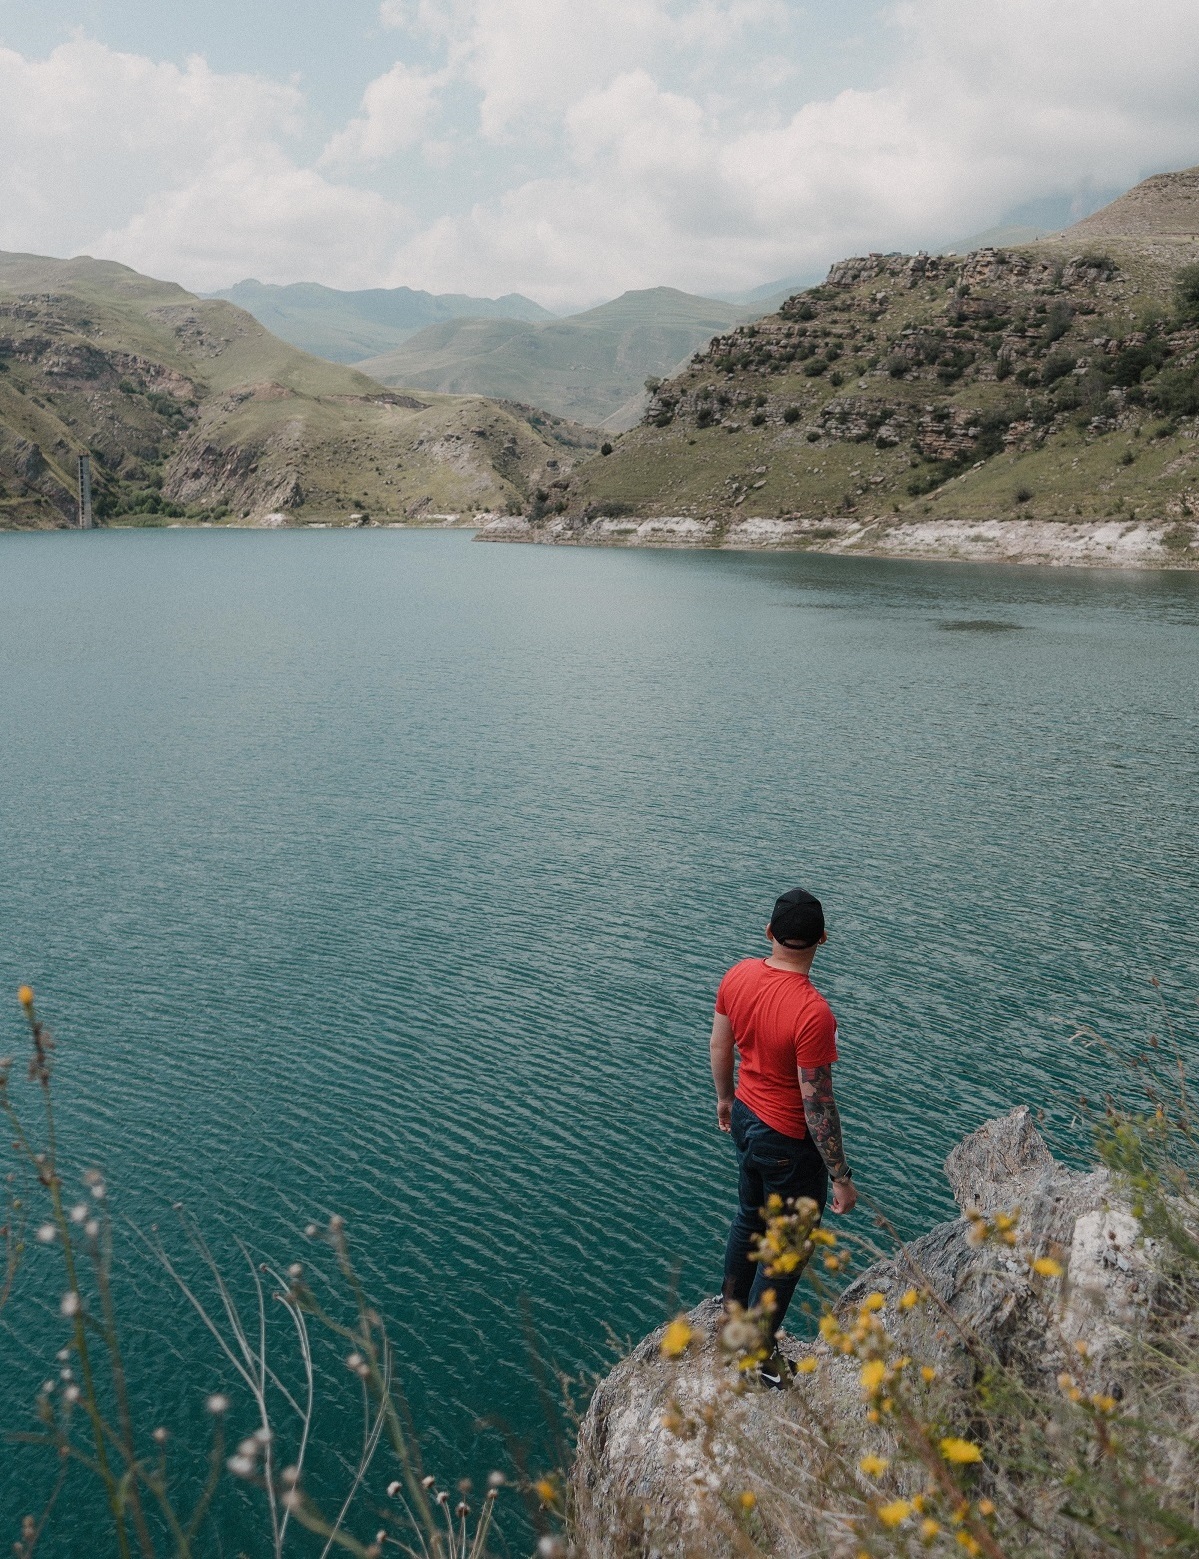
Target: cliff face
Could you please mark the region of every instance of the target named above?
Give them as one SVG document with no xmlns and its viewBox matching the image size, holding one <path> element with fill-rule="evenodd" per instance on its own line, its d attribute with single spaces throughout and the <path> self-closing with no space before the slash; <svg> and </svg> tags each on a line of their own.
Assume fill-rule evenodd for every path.
<svg viewBox="0 0 1199 1559">
<path fill-rule="evenodd" d="M 1059 1372 L 1071 1365 L 1071 1344 L 1085 1334 L 1092 1368 L 1103 1371 L 1105 1354 L 1115 1357 L 1130 1325 L 1147 1316 L 1157 1291 L 1152 1249 L 1104 1169 L 1082 1175 L 1053 1160 L 1024 1107 L 985 1125 L 955 1148 L 945 1166 L 959 1206 L 986 1215 L 1019 1206 L 1019 1248 L 996 1248 L 972 1240 L 970 1217 L 943 1224 L 864 1272 L 842 1295 L 834 1314 L 847 1326 L 868 1294 L 882 1295 L 881 1319 L 917 1358 L 933 1360 L 945 1380 L 966 1380 L 977 1370 L 980 1353 L 992 1357 L 1033 1388 L 1053 1391 Z M 718 1344 L 720 1304 L 710 1299 L 687 1317 L 696 1338 L 679 1364 L 661 1356 L 662 1329 L 648 1337 L 597 1389 L 581 1426 L 572 1483 L 578 1553 L 588 1559 L 731 1554 L 752 1551 L 734 1511 L 738 1490 L 767 1487 L 802 1511 L 831 1445 L 887 1450 L 886 1431 L 868 1426 L 856 1359 L 839 1355 L 822 1341 L 804 1345 L 784 1334 L 783 1347 L 792 1361 L 818 1360 L 819 1371 L 797 1375 L 791 1390 L 729 1392 L 732 1367 Z M 819 1530 L 776 1522 L 765 1498 L 756 1507 L 753 1547 L 787 1556 L 838 1550 L 821 1544 Z M 1031 1262 L 1039 1257 L 1058 1262 L 1065 1271 L 1064 1306 L 1051 1330 Z M 928 1288 L 929 1303 L 903 1317 L 899 1298 L 915 1283 Z"/>
</svg>

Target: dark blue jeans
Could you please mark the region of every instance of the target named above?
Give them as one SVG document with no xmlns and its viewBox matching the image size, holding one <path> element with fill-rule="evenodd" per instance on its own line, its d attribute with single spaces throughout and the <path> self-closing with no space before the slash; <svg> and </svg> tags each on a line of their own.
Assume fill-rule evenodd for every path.
<svg viewBox="0 0 1199 1559">
<path fill-rule="evenodd" d="M 731 1228 L 726 1249 L 723 1297 L 747 1307 L 758 1303 L 765 1288 L 773 1289 L 777 1298 L 770 1335 L 780 1328 L 802 1272 L 770 1278 L 749 1255 L 766 1228 L 762 1211 L 769 1196 L 776 1193 L 786 1202 L 803 1196 L 813 1199 L 823 1212 L 827 1196 L 828 1179 L 826 1167 L 810 1137 L 794 1138 L 778 1132 L 759 1119 L 745 1104 L 737 1098 L 732 1105 L 731 1132 L 737 1153 L 739 1172 L 739 1207 Z"/>
</svg>

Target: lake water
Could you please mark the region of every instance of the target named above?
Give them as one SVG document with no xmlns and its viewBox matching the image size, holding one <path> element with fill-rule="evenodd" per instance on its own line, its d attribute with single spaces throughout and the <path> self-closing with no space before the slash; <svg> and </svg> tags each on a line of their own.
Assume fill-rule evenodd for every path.
<svg viewBox="0 0 1199 1559">
<path fill-rule="evenodd" d="M 69 1161 L 104 1165 L 121 1229 L 117 1259 L 140 1421 L 172 1425 L 185 1448 L 202 1433 L 204 1393 L 235 1384 L 212 1343 L 123 1227 L 160 1222 L 171 1248 L 186 1251 L 168 1208 L 182 1201 L 232 1271 L 236 1236 L 281 1263 L 303 1255 L 306 1222 L 342 1212 L 368 1287 L 390 1321 L 431 1467 L 444 1479 L 484 1473 L 501 1452 L 488 1415 L 538 1435 L 525 1336 L 568 1371 L 602 1363 L 610 1331 L 636 1339 L 677 1306 L 716 1291 L 733 1183 L 729 1144 L 715 1133 L 705 1046 L 715 983 L 730 961 L 756 951 L 774 894 L 798 882 L 824 899 L 831 935 L 815 972 L 841 1020 L 838 1086 L 856 1176 L 914 1233 L 951 1211 L 939 1164 L 957 1136 L 1019 1101 L 1043 1107 L 1055 1146 L 1078 1151 L 1070 1099 L 1105 1076 L 1069 1039 L 1079 1023 L 1128 1040 L 1160 1025 L 1152 974 L 1186 1028 L 1197 990 L 1199 575 L 1070 572 L 775 556 L 475 546 L 463 533 L 173 531 L 0 537 L 0 988 L 31 980 L 60 1041 L 57 1083 Z M 24 1429 L 61 1337 L 59 1251 L 34 1248 L 0 1336 L 0 1429 Z M 7 1544 L 52 1475 L 38 1452 L 0 1450 L 0 1534 Z M 78 1484 L 42 1554 L 76 1553 L 93 1510 Z M 232 1506 L 205 1552 L 259 1552 L 247 1508 Z M 0 1051 L 21 1044 L 17 1006 L 4 998 Z M 233 1432 L 253 1426 L 239 1397 Z"/>
</svg>

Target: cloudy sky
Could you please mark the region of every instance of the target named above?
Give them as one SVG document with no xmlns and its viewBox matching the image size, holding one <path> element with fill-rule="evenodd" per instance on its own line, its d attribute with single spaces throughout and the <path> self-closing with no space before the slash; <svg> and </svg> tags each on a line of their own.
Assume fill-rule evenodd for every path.
<svg viewBox="0 0 1199 1559">
<path fill-rule="evenodd" d="M 400 285 L 491 295 L 517 289 L 558 310 L 660 283 L 712 294 L 809 274 L 844 253 L 944 242 L 985 228 L 1015 208 L 1068 196 L 1081 208 L 1155 170 L 1199 164 L 1199 4 L 1191 0 L 546 0 L 0 0 L 0 249 L 105 256 L 206 291 L 251 275 L 269 281 L 318 280 L 337 287 Z"/>
</svg>

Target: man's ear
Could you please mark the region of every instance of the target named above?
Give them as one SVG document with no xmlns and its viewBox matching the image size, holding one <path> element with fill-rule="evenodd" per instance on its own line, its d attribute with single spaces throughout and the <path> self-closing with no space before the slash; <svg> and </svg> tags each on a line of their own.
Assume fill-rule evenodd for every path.
<svg viewBox="0 0 1199 1559">
<path fill-rule="evenodd" d="M 827 931 L 822 931 L 818 941 L 818 946 L 823 945 L 827 942 L 828 938 L 827 935 Z"/>
<path fill-rule="evenodd" d="M 772 923 L 768 923 L 765 929 L 766 938 L 773 943 L 774 938 L 773 937 Z"/>
</svg>

